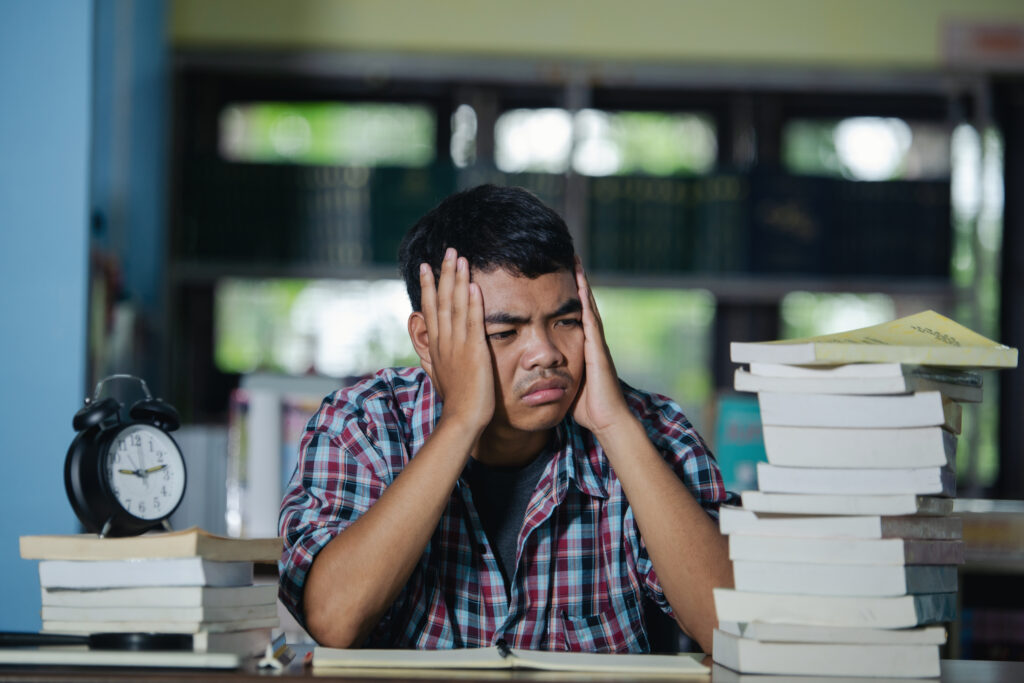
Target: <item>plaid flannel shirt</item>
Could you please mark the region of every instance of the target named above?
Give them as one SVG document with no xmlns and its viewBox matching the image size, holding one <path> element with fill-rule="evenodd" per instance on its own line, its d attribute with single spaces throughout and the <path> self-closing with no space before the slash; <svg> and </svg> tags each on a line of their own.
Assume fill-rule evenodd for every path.
<svg viewBox="0 0 1024 683">
<path fill-rule="evenodd" d="M 568 416 L 556 429 L 555 451 L 529 503 L 518 539 L 518 559 L 507 595 L 502 574 L 481 525 L 468 485 L 460 478 L 416 569 L 364 646 L 431 649 L 490 646 L 502 637 L 513 648 L 607 652 L 644 652 L 650 649 L 643 616 L 643 600 L 654 601 L 666 614 L 672 614 L 639 533 L 631 507 L 596 438 Z M 328 396 L 308 425 L 301 443 L 299 461 L 282 503 L 280 529 L 286 544 L 280 563 L 280 595 L 285 605 L 303 624 L 302 589 L 317 552 L 367 510 L 427 441 L 442 409 L 425 372 L 418 368 L 385 369 L 368 379 Z M 718 469 L 706 446 L 675 403 L 663 397 L 623 386 L 627 403 L 672 469 L 713 518 L 727 495 Z"/>
</svg>

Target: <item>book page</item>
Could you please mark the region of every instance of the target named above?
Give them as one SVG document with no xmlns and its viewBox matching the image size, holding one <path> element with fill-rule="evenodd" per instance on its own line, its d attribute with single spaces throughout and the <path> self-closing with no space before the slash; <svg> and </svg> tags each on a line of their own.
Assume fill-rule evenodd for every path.
<svg viewBox="0 0 1024 683">
<path fill-rule="evenodd" d="M 793 344 L 812 342 L 855 344 L 871 344 L 897 346 L 916 346 L 1001 348 L 1005 347 L 933 311 L 929 310 L 899 319 L 877 325 L 848 331 L 800 339 L 782 340 L 770 343 Z"/>
<path fill-rule="evenodd" d="M 621 673 L 628 673 L 636 675 L 710 675 L 710 668 L 699 662 L 706 655 L 700 654 L 660 655 L 648 654 L 612 654 L 569 652 L 559 652 L 528 650 L 513 650 L 514 668 L 531 668 L 549 671 L 561 671 Z"/>
<path fill-rule="evenodd" d="M 499 654 L 495 648 L 466 648 L 438 650 L 372 649 L 345 649 L 321 647 L 314 648 L 313 661 L 314 668 L 367 668 L 412 669 L 420 668 L 435 669 L 462 669 L 511 668 L 511 664 Z"/>
</svg>

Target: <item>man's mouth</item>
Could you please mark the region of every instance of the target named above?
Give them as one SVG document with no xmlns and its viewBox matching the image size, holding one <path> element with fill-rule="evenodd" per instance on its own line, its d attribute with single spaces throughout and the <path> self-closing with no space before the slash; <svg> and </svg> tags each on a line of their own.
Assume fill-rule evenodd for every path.
<svg viewBox="0 0 1024 683">
<path fill-rule="evenodd" d="M 568 384 L 565 380 L 557 378 L 538 381 L 532 384 L 522 396 L 523 403 L 534 406 L 559 401 L 565 396 Z"/>
</svg>

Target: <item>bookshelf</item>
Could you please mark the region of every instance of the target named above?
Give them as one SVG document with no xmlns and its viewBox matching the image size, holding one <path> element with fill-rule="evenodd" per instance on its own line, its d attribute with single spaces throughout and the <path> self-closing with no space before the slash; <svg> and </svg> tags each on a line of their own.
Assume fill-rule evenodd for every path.
<svg viewBox="0 0 1024 683">
<path fill-rule="evenodd" d="M 1024 501 L 1010 500 L 964 499 L 955 500 L 954 513 L 963 519 L 963 534 L 965 546 L 965 564 L 960 568 L 959 618 L 952 626 L 949 638 L 949 656 L 955 658 L 1005 660 L 1020 660 L 1024 651 L 1024 599 L 1020 597 L 1019 585 L 1024 573 Z"/>
</svg>

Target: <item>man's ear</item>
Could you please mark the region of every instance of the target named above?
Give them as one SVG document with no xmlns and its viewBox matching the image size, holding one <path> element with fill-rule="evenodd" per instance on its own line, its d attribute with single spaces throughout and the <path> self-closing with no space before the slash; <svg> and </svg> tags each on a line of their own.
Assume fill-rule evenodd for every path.
<svg viewBox="0 0 1024 683">
<path fill-rule="evenodd" d="M 408 332 L 414 348 L 420 360 L 421 367 L 426 371 L 433 382 L 434 378 L 432 367 L 429 344 L 429 337 L 423 313 L 414 311 L 410 315 L 407 322 Z"/>
</svg>

